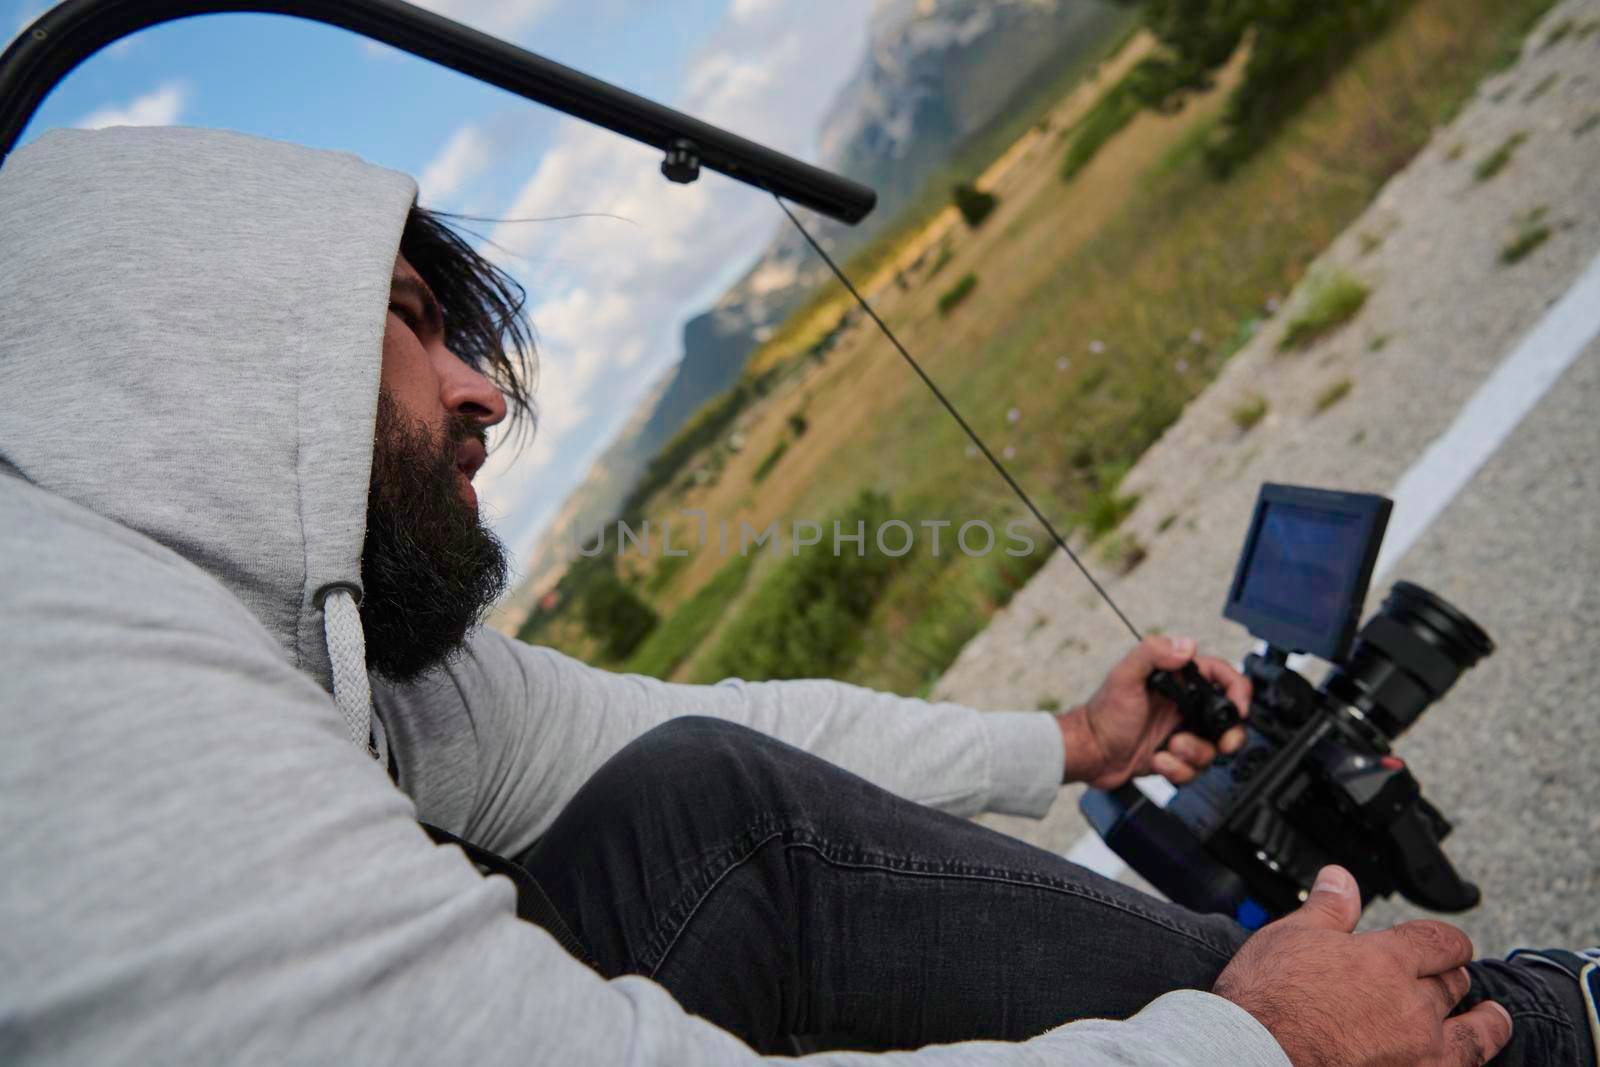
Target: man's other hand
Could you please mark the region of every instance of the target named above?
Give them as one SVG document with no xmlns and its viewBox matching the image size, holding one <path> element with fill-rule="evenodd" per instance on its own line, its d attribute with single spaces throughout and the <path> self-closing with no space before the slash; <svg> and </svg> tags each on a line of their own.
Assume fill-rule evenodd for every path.
<svg viewBox="0 0 1600 1067">
<path fill-rule="evenodd" d="M 1469 937 L 1443 921 L 1409 921 L 1384 931 L 1352 934 L 1361 913 L 1356 880 L 1341 867 L 1324 867 L 1307 902 L 1297 911 L 1252 935 L 1217 980 L 1212 991 L 1245 1009 L 1273 1034 L 1295 1067 L 1477 1067 L 1499 1052 L 1512 1035 L 1510 1015 L 1489 1000 L 1458 1016 L 1448 1017 L 1470 987 L 1465 965 L 1474 954 Z"/>
<path fill-rule="evenodd" d="M 1148 689 L 1147 678 L 1157 668 L 1176 672 L 1193 659 L 1203 676 L 1222 687 L 1243 716 L 1249 713 L 1250 683 L 1223 660 L 1197 656 L 1193 639 L 1152 636 L 1146 638 L 1117 664 L 1088 703 L 1057 716 L 1065 744 L 1065 782 L 1080 781 L 1099 789 L 1116 788 L 1139 774 L 1159 773 L 1178 786 L 1189 781 L 1213 762 L 1219 751 L 1231 754 L 1244 744 L 1246 736 L 1242 725 L 1230 729 L 1215 745 L 1189 732 L 1172 733 L 1181 726 L 1181 715 L 1173 701 Z"/>
</svg>

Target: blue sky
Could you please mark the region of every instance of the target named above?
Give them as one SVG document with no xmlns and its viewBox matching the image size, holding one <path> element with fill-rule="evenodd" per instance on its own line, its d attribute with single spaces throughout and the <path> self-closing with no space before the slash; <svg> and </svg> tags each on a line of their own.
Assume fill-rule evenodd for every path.
<svg viewBox="0 0 1600 1067">
<path fill-rule="evenodd" d="M 343 31 L 276 16 L 224 15 L 190 19 L 146 31 L 90 58 L 47 99 L 24 138 L 61 125 L 173 124 L 230 128 L 310 145 L 346 150 L 419 177 L 426 205 L 505 220 L 594 212 L 624 217 L 484 225 L 501 261 L 525 284 L 540 346 L 539 434 L 519 455 L 500 449 L 478 479 L 486 514 L 521 563 L 538 532 L 653 383 L 680 357 L 681 324 L 711 303 L 748 266 L 782 219 L 771 200 L 712 173 L 686 188 L 662 179 L 657 152 Z M 814 137 L 821 115 L 867 49 L 868 0 L 431 0 L 421 5 L 801 158 L 814 159 Z M 31 0 L 0 0 L 0 36 L 8 40 L 48 6 Z"/>
</svg>

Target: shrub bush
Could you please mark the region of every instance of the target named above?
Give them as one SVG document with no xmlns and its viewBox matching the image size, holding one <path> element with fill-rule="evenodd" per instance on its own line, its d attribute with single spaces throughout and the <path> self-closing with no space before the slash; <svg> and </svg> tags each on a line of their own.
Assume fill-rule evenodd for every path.
<svg viewBox="0 0 1600 1067">
<path fill-rule="evenodd" d="M 937 305 L 938 310 L 941 315 L 947 315 L 969 295 L 977 284 L 977 276 L 970 273 L 965 275 L 938 298 Z"/>
<path fill-rule="evenodd" d="M 1332 383 L 1319 392 L 1314 401 L 1314 414 L 1320 414 L 1338 403 L 1350 393 L 1354 383 L 1350 378 L 1343 378 Z"/>
<path fill-rule="evenodd" d="M 695 650 L 711 631 L 742 588 L 755 557 L 751 555 L 734 555 L 709 582 L 656 627 L 638 647 L 624 665 L 623 670 L 665 679 Z"/>
<path fill-rule="evenodd" d="M 1493 152 L 1482 160 L 1474 169 L 1474 177 L 1480 183 L 1488 181 L 1497 175 L 1510 163 L 1518 148 L 1527 140 L 1529 135 L 1526 131 L 1518 131 L 1510 136 Z"/>
<path fill-rule="evenodd" d="M 1280 352 L 1306 347 L 1316 340 L 1336 331 L 1359 312 L 1370 294 L 1370 288 L 1359 279 L 1342 271 L 1312 278 L 1307 284 L 1300 308 L 1288 325 L 1279 345 Z"/>
<path fill-rule="evenodd" d="M 1115 485 L 1092 493 L 1077 516 L 1077 521 L 1085 527 L 1091 540 L 1096 540 L 1117 527 L 1133 511 L 1141 498 L 1135 494 L 1124 496 L 1116 494 Z"/>
<path fill-rule="evenodd" d="M 1230 411 L 1230 417 L 1241 432 L 1247 432 L 1255 427 L 1266 415 L 1268 408 L 1267 401 L 1258 394 L 1252 394 L 1238 404 Z"/>
<path fill-rule="evenodd" d="M 763 481 L 782 458 L 789 447 L 789 441 L 785 439 L 778 442 L 774 447 L 762 460 L 753 473 L 752 481 L 758 484 Z"/>
<path fill-rule="evenodd" d="M 583 595 L 582 617 L 585 630 L 601 644 L 604 654 L 610 659 L 623 659 L 633 652 L 658 623 L 657 613 L 619 579 L 614 571 L 608 567 L 598 571 Z"/>
<path fill-rule="evenodd" d="M 1512 265 L 1520 261 L 1548 240 L 1552 233 L 1550 226 L 1537 219 L 1522 222 L 1518 231 L 1502 248 L 1499 259 L 1503 265 Z"/>
<path fill-rule="evenodd" d="M 997 206 L 998 200 L 994 194 L 976 189 L 973 185 L 962 183 L 953 187 L 953 202 L 969 227 L 975 228 L 982 224 Z"/>
<path fill-rule="evenodd" d="M 860 632 L 893 572 L 906 557 L 891 557 L 878 550 L 873 532 L 892 516 L 888 495 L 863 490 L 848 507 L 823 524 L 823 541 L 783 560 L 749 597 L 742 609 L 729 623 L 710 655 L 695 673 L 701 681 L 733 676 L 749 679 L 833 677 L 851 662 L 860 642 Z M 866 532 L 860 555 L 846 542 L 836 555 L 832 541 L 833 520 L 848 536 L 860 524 Z"/>
<path fill-rule="evenodd" d="M 1094 157 L 1105 144 L 1137 115 L 1144 105 L 1140 94 L 1135 87 L 1134 75 L 1130 75 L 1106 91 L 1096 102 L 1076 127 L 1062 164 L 1061 176 L 1064 181 L 1071 181 Z"/>
</svg>

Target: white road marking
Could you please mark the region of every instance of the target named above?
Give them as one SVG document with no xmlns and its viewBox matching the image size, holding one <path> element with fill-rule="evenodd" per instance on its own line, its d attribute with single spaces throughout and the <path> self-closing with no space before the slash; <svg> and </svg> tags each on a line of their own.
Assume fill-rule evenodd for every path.
<svg viewBox="0 0 1600 1067">
<path fill-rule="evenodd" d="M 1600 334 L 1600 259 L 1599 255 L 1476 392 L 1451 424 L 1403 475 L 1390 495 L 1396 501 L 1374 572 L 1374 585 L 1396 564 L 1594 338 Z"/>
<path fill-rule="evenodd" d="M 1390 492 L 1394 506 L 1372 580 L 1375 586 L 1415 543 L 1579 355 L 1600 333 L 1600 260 L 1598 256 L 1473 394 L 1450 426 L 1423 451 Z M 1127 870 L 1125 863 L 1091 830 L 1068 850 L 1065 858 L 1113 879 Z M 1162 778 L 1139 779 L 1139 787 L 1164 806 L 1175 790 Z"/>
</svg>

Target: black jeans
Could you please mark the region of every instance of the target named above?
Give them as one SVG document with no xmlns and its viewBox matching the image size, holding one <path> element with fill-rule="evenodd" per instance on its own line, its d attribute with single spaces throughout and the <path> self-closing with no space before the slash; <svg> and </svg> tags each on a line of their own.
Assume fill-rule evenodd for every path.
<svg viewBox="0 0 1600 1067">
<path fill-rule="evenodd" d="M 1021 1040 L 1077 1018 L 1130 1016 L 1166 991 L 1209 987 L 1248 934 L 1233 921 L 1168 904 L 1004 835 L 897 797 L 823 760 L 743 727 L 705 718 L 683 718 L 648 732 L 613 757 L 584 786 L 546 834 L 519 861 L 541 884 L 608 976 L 638 973 L 662 983 L 689 1012 L 708 1018 L 763 1052 L 793 1052 L 792 1038 L 809 1034 L 870 1048 L 908 1048 L 973 1039 Z M 1577 1064 L 1579 1034 L 1560 1001 L 1532 969 L 1485 960 L 1472 965 L 1472 1003 L 1491 994 L 1513 1015 L 1516 1036 L 1497 1064 Z"/>
</svg>

